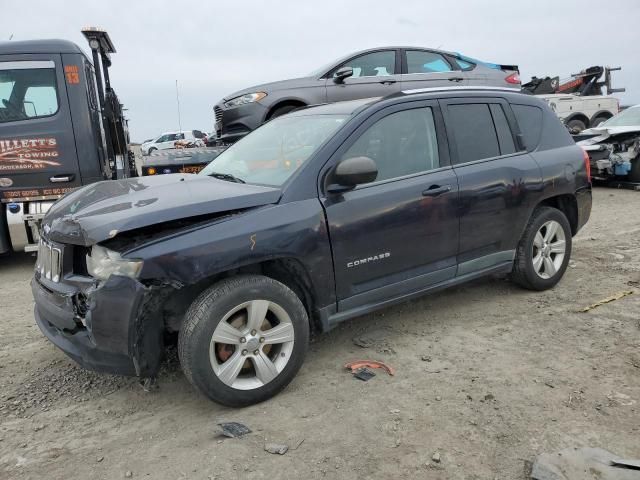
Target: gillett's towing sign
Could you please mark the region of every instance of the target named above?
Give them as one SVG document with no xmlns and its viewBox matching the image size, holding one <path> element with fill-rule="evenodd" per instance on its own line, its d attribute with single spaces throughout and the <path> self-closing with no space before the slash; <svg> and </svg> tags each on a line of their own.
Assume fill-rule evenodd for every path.
<svg viewBox="0 0 640 480">
<path fill-rule="evenodd" d="M 34 170 L 60 166 L 59 157 L 58 144 L 56 138 L 52 137 L 42 137 L 40 138 L 0 139 L 0 172 Z"/>
</svg>

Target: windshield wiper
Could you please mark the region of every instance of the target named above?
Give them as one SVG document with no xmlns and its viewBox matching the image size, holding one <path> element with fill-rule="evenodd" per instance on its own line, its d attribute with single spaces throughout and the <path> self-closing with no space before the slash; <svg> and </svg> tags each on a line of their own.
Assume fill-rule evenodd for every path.
<svg viewBox="0 0 640 480">
<path fill-rule="evenodd" d="M 222 180 L 229 181 L 237 183 L 242 183 L 242 184 L 246 183 L 245 181 L 231 174 L 223 173 L 213 172 L 207 175 Z"/>
</svg>

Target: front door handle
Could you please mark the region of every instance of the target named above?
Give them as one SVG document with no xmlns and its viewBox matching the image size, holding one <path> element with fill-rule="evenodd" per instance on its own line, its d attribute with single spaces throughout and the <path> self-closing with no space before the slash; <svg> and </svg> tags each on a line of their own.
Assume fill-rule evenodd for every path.
<svg viewBox="0 0 640 480">
<path fill-rule="evenodd" d="M 460 77 L 455 77 L 447 79 L 452 82 L 456 82 L 457 83 L 463 81 L 464 79 Z"/>
<path fill-rule="evenodd" d="M 441 185 L 432 185 L 427 189 L 422 192 L 422 195 L 426 197 L 435 197 L 440 195 L 443 193 L 449 192 L 451 190 L 451 186 L 449 185 L 439 186 Z"/>
<path fill-rule="evenodd" d="M 75 175 L 71 174 L 66 174 L 68 175 L 57 175 L 53 176 L 49 179 L 51 183 L 64 183 L 73 181 Z"/>
<path fill-rule="evenodd" d="M 389 85 L 394 84 L 398 81 L 394 80 L 384 80 L 379 82 L 380 83 L 384 85 Z"/>
</svg>

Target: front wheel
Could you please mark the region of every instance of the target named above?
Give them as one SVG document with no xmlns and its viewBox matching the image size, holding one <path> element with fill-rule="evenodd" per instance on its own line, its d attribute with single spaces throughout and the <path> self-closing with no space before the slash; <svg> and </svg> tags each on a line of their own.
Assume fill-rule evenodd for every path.
<svg viewBox="0 0 640 480">
<path fill-rule="evenodd" d="M 269 116 L 269 120 L 273 119 L 291 112 L 295 110 L 303 107 L 303 105 L 285 105 L 275 109 Z"/>
<path fill-rule="evenodd" d="M 179 337 L 178 352 L 185 375 L 194 386 L 209 398 L 226 406 L 239 407 L 261 402 L 277 394 L 288 385 L 301 367 L 307 350 L 309 337 L 309 320 L 305 309 L 297 295 L 282 283 L 264 276 L 246 275 L 222 280 L 203 292 L 193 303 L 187 312 Z"/>
<path fill-rule="evenodd" d="M 554 287 L 562 277 L 567 267 L 570 257 L 572 245 L 571 227 L 564 213 L 553 207 L 539 207 L 534 212 L 525 229 L 517 248 L 512 277 L 514 281 L 525 288 L 533 290 L 545 290 Z"/>
</svg>

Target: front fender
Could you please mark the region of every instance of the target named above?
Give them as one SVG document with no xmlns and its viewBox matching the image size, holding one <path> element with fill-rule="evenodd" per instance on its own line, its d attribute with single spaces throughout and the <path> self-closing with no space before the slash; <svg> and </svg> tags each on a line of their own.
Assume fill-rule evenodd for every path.
<svg viewBox="0 0 640 480">
<path fill-rule="evenodd" d="M 141 281 L 177 282 L 183 285 L 192 285 L 224 272 L 278 258 L 293 258 L 299 261 L 310 275 L 318 306 L 322 307 L 335 302 L 333 266 L 328 233 L 323 211 L 318 200 L 315 198 L 250 210 L 231 217 L 227 220 L 192 230 L 131 251 L 128 255 L 143 259 L 144 264 L 140 277 Z"/>
</svg>

